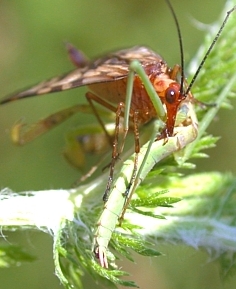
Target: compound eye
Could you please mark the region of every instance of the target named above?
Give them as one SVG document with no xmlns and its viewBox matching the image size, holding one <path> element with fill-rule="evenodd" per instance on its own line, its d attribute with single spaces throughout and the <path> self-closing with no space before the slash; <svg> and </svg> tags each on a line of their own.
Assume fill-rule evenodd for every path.
<svg viewBox="0 0 236 289">
<path fill-rule="evenodd" d="M 175 88 L 171 87 L 170 87 L 168 88 L 167 89 L 165 95 L 166 102 L 170 104 L 172 104 L 176 101 L 178 93 L 178 92 Z"/>
</svg>

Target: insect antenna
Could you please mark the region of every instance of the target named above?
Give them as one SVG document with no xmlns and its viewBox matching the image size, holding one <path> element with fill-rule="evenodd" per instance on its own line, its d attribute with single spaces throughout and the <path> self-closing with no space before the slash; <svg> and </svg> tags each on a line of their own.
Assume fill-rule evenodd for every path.
<svg viewBox="0 0 236 289">
<path fill-rule="evenodd" d="M 222 32 L 226 23 L 227 23 L 229 17 L 231 13 L 235 10 L 236 10 L 236 6 L 233 7 L 233 8 L 228 11 L 227 10 L 227 14 L 224 19 L 224 20 L 219 29 L 217 33 L 210 46 L 205 54 L 196 71 L 187 89 L 186 90 L 185 94 L 187 97 L 187 95 L 190 91 L 198 75 L 206 60 L 213 48 Z M 167 0 L 166 0 L 167 2 L 169 1 Z"/>
<path fill-rule="evenodd" d="M 169 0 L 166 0 L 166 2 L 171 12 L 175 22 L 177 30 L 179 43 L 180 52 L 181 62 L 181 75 L 180 90 L 180 94 L 183 94 L 183 89 L 185 75 L 184 77 L 184 53 L 182 37 L 180 27 L 179 22 L 178 20 L 175 12 L 172 5 Z"/>
</svg>

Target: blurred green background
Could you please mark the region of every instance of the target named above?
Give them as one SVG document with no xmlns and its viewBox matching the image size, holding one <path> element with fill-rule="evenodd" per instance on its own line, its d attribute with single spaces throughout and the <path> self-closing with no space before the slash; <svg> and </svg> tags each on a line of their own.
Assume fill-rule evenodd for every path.
<svg viewBox="0 0 236 289">
<path fill-rule="evenodd" d="M 85 52 L 91 58 L 105 54 L 109 51 L 144 44 L 161 54 L 170 66 L 180 62 L 179 49 L 175 24 L 164 0 L 95 1 L 91 0 L 49 0 L 45 1 L 35 0 L 16 1 L 2 0 L 0 4 L 0 93 L 2 97 L 17 90 L 73 69 L 73 65 L 69 62 L 63 43 L 69 41 Z M 62 108 L 78 103 L 86 103 L 84 96 L 85 89 L 81 88 L 65 92 L 27 99 L 0 107 L 1 138 L 0 147 L 0 188 L 9 187 L 15 191 L 61 188 L 67 188 L 79 177 L 79 173 L 63 159 L 62 152 L 65 131 L 79 124 L 80 118 L 76 117 L 24 147 L 18 148 L 11 144 L 9 132 L 12 125 L 21 118 L 30 123 Z M 133 279 L 143 288 L 158 288 L 162 289 L 177 288 L 222 288 L 216 263 L 207 264 L 207 255 L 188 248 L 173 246 L 161 248 L 168 256 L 146 261 L 140 260 L 136 266 L 132 265 Z M 0 289 L 19 288 L 62 288 L 54 275 L 52 259 L 52 241 L 50 237 L 42 233 L 28 231 L 19 233 L 5 233 L 7 241 L 23 244 L 39 258 L 34 264 L 25 264 L 20 267 L 0 271 Z M 204 33 L 195 28 L 190 19 L 193 18 L 204 23 L 211 23 L 216 20 L 223 7 L 225 1 L 199 0 L 174 0 L 173 4 L 179 20 L 183 37 L 186 63 L 194 55 L 203 39 Z M 216 148 L 208 152 L 211 158 L 198 161 L 198 171 L 215 170 L 236 172 L 235 159 L 235 111 L 221 111 L 209 131 L 215 135 L 222 136 Z M 122 267 L 128 270 L 131 263 L 127 263 Z M 94 118 L 88 117 L 86 123 L 93 122 Z M 232 284 L 227 283 L 224 288 L 231 288 Z M 145 284 L 143 281 L 142 272 L 145 272 Z M 196 263 L 195 269 L 189 269 Z M 139 265 L 147 262 L 145 267 Z"/>
</svg>

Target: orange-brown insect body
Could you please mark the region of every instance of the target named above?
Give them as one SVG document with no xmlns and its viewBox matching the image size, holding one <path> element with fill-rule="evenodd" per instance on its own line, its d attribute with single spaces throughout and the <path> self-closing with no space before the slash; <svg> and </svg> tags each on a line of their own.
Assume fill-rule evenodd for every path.
<svg viewBox="0 0 236 289">
<path fill-rule="evenodd" d="M 87 65 L 77 69 L 61 77 L 57 77 L 39 84 L 29 89 L 9 97 L 1 101 L 1 104 L 11 101 L 32 96 L 50 93 L 70 89 L 81 86 L 87 85 L 92 93 L 96 95 L 97 99 L 101 99 L 114 106 L 113 112 L 118 103 L 125 102 L 126 94 L 127 78 L 129 70 L 129 65 L 132 60 L 138 60 L 141 64 L 162 101 L 166 106 L 167 113 L 166 128 L 164 136 L 171 136 L 173 133 L 175 118 L 179 104 L 186 97 L 178 94 L 180 85 L 176 82 L 176 74 L 172 75 L 172 70 L 168 68 L 166 62 L 157 54 L 148 48 L 144 47 L 134 47 L 129 49 L 119 51 L 111 54 L 104 58 L 89 62 Z M 132 118 L 133 112 L 137 113 L 137 120 L 139 124 L 144 124 L 158 116 L 148 95 L 139 77 L 136 74 L 134 81 L 130 115 Z M 170 94 L 167 93 L 170 87 L 175 89 L 174 97 L 170 98 Z"/>
<path fill-rule="evenodd" d="M 167 111 L 166 130 L 168 136 L 172 136 L 175 120 L 175 118 L 179 104 L 185 97 L 184 95 L 180 95 L 180 84 L 176 82 L 170 78 L 169 70 L 165 63 L 160 58 L 160 62 L 145 67 L 145 71 L 147 74 L 158 95 L 166 106 Z M 137 116 L 137 120 L 139 124 L 144 124 L 148 122 L 152 119 L 158 117 L 156 110 L 153 105 L 149 97 L 147 92 L 140 79 L 139 76 L 135 76 L 133 83 L 133 91 L 131 105 L 130 116 L 133 116 L 134 112 L 138 113 Z M 88 85 L 91 91 L 97 95 L 103 97 L 107 101 L 112 104 L 116 104 L 120 102 L 125 103 L 126 92 L 127 82 L 127 78 L 126 78 L 112 82 Z M 175 92 L 174 97 L 171 97 L 167 92 L 169 88 L 173 88 Z"/>
</svg>

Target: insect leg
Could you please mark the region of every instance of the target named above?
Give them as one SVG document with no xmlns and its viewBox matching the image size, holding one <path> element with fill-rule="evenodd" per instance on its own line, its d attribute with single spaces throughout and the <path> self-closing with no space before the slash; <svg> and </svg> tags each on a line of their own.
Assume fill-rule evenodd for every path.
<svg viewBox="0 0 236 289">
<path fill-rule="evenodd" d="M 106 136 L 108 140 L 111 145 L 112 148 L 113 144 L 113 141 L 109 133 L 108 133 L 103 121 L 102 120 L 100 116 L 96 107 L 94 106 L 93 101 L 97 102 L 99 104 L 104 107 L 105 107 L 109 110 L 114 112 L 115 114 L 117 110 L 114 106 L 113 106 L 108 103 L 100 98 L 94 94 L 90 92 L 87 92 L 86 95 L 86 97 L 94 113 Z"/>
<path fill-rule="evenodd" d="M 139 76 L 142 81 L 145 88 L 152 102 L 154 107 L 156 110 L 158 118 L 165 122 L 166 118 L 166 113 L 162 103 L 158 95 L 155 90 L 142 66 L 139 61 L 135 60 L 133 60 L 130 64 L 130 70 L 129 77 L 133 78 L 135 72 Z M 127 90 L 127 95 L 129 95 L 130 91 Z M 128 121 L 127 120 L 126 117 L 124 122 Z M 127 88 L 128 90 L 128 85 Z"/>
<path fill-rule="evenodd" d="M 140 148 L 139 133 L 139 129 L 137 120 L 138 112 L 134 112 L 133 122 L 134 126 L 134 133 L 135 149 L 134 160 L 134 164 L 132 176 L 127 187 L 125 192 L 124 193 L 125 196 L 128 196 L 129 192 L 130 189 L 133 183 L 136 178 L 136 175 L 138 167 L 138 156 L 140 152 Z"/>
<path fill-rule="evenodd" d="M 121 102 L 118 105 L 116 109 L 111 105 L 102 99 L 98 97 L 94 94 L 90 92 L 87 93 L 86 96 L 91 107 L 92 108 L 97 119 L 104 131 L 109 141 L 112 146 L 112 159 L 110 165 L 110 171 L 108 180 L 106 188 L 104 194 L 103 199 L 105 203 L 108 199 L 110 192 L 114 174 L 115 164 L 119 156 L 123 151 L 125 142 L 129 128 L 130 109 L 131 103 L 132 94 L 133 86 L 133 77 L 134 73 L 132 71 L 128 78 L 127 89 L 127 96 L 125 104 Z M 97 111 L 97 109 L 92 102 L 95 101 L 104 107 L 116 113 L 116 119 L 114 139 L 112 139 L 110 133 L 109 135 L 100 116 Z M 136 153 L 135 157 L 133 175 L 131 180 L 135 179 L 135 174 L 136 174 L 138 159 L 138 154 L 140 149 L 139 142 L 139 134 L 138 129 L 137 118 L 138 112 L 134 112 L 133 116 L 135 143 L 135 149 Z M 118 149 L 119 138 L 120 130 L 120 123 L 121 125 L 120 118 L 124 116 L 126 118 L 126 122 L 123 129 L 123 137 L 120 148 Z M 124 109 L 126 111 L 123 113 Z"/>
<path fill-rule="evenodd" d="M 24 145 L 32 141 L 38 137 L 43 134 L 65 121 L 69 118 L 75 114 L 79 112 L 89 113 L 90 112 L 90 108 L 86 105 L 74 105 L 74 106 L 61 110 L 29 126 L 27 126 L 21 121 L 19 121 L 12 127 L 11 132 L 11 137 L 13 142 L 18 145 Z"/>
<path fill-rule="evenodd" d="M 116 162 L 119 156 L 123 149 L 123 145 L 120 151 L 118 148 L 118 145 L 120 129 L 120 118 L 124 107 L 124 103 L 120 102 L 117 108 L 116 117 L 115 128 L 115 132 L 113 142 L 112 148 L 113 146 L 112 153 L 112 159 L 110 165 L 110 169 L 109 176 L 107 184 L 103 197 L 103 201 L 106 202 L 108 199 L 111 187 L 113 180 L 115 165 Z"/>
<path fill-rule="evenodd" d="M 120 103 L 117 110 L 116 119 L 115 137 L 113 142 L 113 146 L 112 159 L 110 166 L 110 172 L 108 181 L 106 189 L 103 198 L 103 199 L 105 203 L 108 199 L 111 188 L 111 187 L 113 180 L 115 164 L 120 155 L 123 151 L 124 146 L 126 137 L 129 130 L 125 130 L 121 146 L 119 150 L 117 149 L 118 147 L 119 139 L 118 139 L 120 132 L 120 117 L 122 113 L 124 107 L 124 103 Z M 133 128 L 134 136 L 135 148 L 134 161 L 133 172 L 130 180 L 126 190 L 124 193 L 124 196 L 127 196 L 134 180 L 135 180 L 137 170 L 138 162 L 138 155 L 140 151 L 139 133 L 138 122 L 138 111 L 136 111 L 132 114 L 133 122 Z"/>
<path fill-rule="evenodd" d="M 177 76 L 180 72 L 181 74 L 181 67 L 177 64 L 175 65 L 174 66 L 171 70 L 170 74 L 170 78 L 174 80 L 177 79 Z"/>
</svg>

